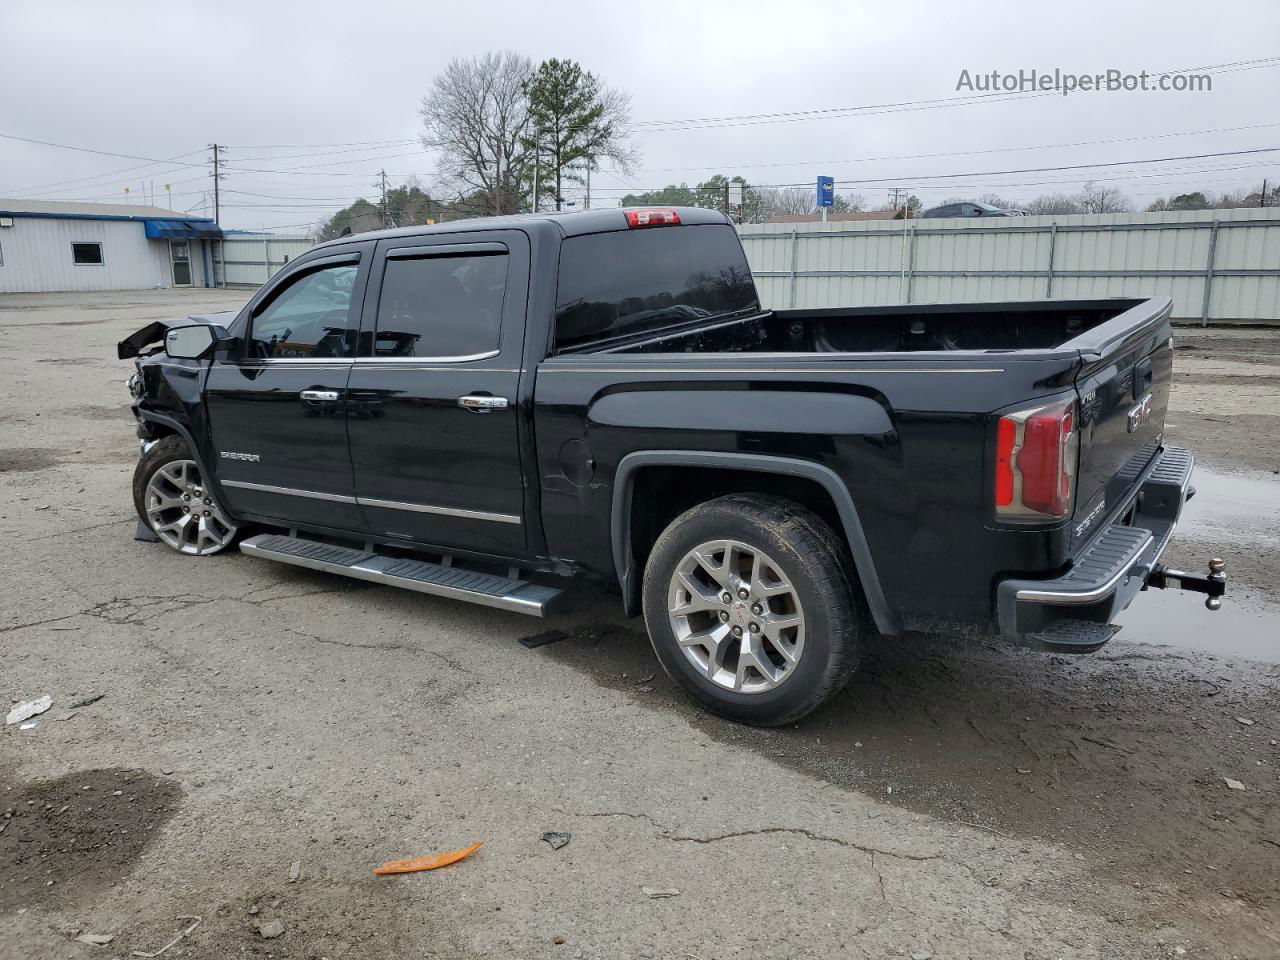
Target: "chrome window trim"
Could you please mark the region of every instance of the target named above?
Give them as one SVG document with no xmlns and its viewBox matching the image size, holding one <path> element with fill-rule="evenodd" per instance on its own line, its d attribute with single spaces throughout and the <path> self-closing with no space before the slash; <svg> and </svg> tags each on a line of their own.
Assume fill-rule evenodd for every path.
<svg viewBox="0 0 1280 960">
<path fill-rule="evenodd" d="M 522 524 L 522 517 L 515 515 L 430 505 L 333 494 L 244 481 L 222 480 L 220 485 L 234 488 L 372 507 L 512 524 Z"/>
<path fill-rule="evenodd" d="M 453 364 L 480 361 L 494 358 L 500 354 L 500 347 L 481 353 L 467 355 L 449 356 L 363 356 L 354 358 L 357 363 L 422 363 Z"/>
<path fill-rule="evenodd" d="M 510 250 L 506 242 L 494 241 L 467 241 L 454 243 L 424 244 L 390 247 L 385 251 L 384 259 L 392 259 L 467 256 L 503 256 L 510 255 Z"/>
<path fill-rule="evenodd" d="M 233 365 L 244 367 L 270 366 L 274 364 L 309 364 L 313 366 L 350 366 L 355 357 L 314 358 L 310 357 L 265 357 L 260 360 L 244 360 Z"/>
</svg>

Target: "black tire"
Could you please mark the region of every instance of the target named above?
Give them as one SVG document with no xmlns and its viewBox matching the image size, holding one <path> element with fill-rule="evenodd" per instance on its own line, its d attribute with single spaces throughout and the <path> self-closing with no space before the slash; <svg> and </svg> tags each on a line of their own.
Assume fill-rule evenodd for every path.
<svg viewBox="0 0 1280 960">
<path fill-rule="evenodd" d="M 653 649 L 666 672 L 703 708 L 735 721 L 760 726 L 779 726 L 804 718 L 845 686 L 856 669 L 859 660 L 864 617 L 845 548 L 828 525 L 814 513 L 792 501 L 758 494 L 729 495 L 695 506 L 675 519 L 659 537 L 648 558 L 643 583 L 643 612 Z M 735 540 L 766 553 L 790 582 L 804 611 L 804 645 L 797 662 L 773 689 L 744 694 L 716 683 L 700 672 L 680 648 L 668 613 L 668 594 L 678 565 L 694 547 L 715 540 Z"/>
<path fill-rule="evenodd" d="M 138 517 L 168 546 L 186 555 L 205 556 L 215 554 L 230 547 L 239 536 L 235 527 L 231 525 L 232 537 L 220 546 L 204 549 L 197 553 L 176 547 L 161 535 L 147 512 L 147 489 L 152 479 L 159 470 L 176 461 L 196 461 L 184 440 L 176 435 L 168 435 L 150 446 L 140 458 L 135 468 L 132 485 L 133 500 Z M 214 505 L 211 509 L 217 516 L 222 516 L 221 510 Z"/>
</svg>

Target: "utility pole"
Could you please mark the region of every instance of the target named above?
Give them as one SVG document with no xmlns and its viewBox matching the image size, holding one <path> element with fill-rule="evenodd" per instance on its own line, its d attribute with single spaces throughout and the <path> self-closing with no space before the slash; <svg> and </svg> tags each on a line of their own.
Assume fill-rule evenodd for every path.
<svg viewBox="0 0 1280 960">
<path fill-rule="evenodd" d="M 496 170 L 494 192 L 494 215 L 500 215 L 503 213 L 502 206 L 502 178 L 501 153 L 499 149 L 495 156 L 495 164 Z"/>
<path fill-rule="evenodd" d="M 540 166 L 540 131 L 535 130 L 534 135 L 534 166 L 533 189 L 533 197 L 532 212 L 536 214 L 539 210 Z"/>
<path fill-rule="evenodd" d="M 586 174 L 586 192 L 583 209 L 590 210 L 591 198 L 591 179 L 592 161 L 590 156 L 587 161 Z"/>
<path fill-rule="evenodd" d="M 387 176 L 384 168 L 379 171 L 379 184 L 381 192 L 381 212 L 382 226 L 385 230 L 389 225 L 387 191 Z"/>
<path fill-rule="evenodd" d="M 220 219 L 220 180 L 222 177 L 220 170 L 220 155 L 222 147 L 218 144 L 212 144 L 213 190 L 214 220 L 216 224 Z"/>
<path fill-rule="evenodd" d="M 1259 207 L 1265 207 L 1267 204 L 1267 191 L 1268 179 L 1264 178 L 1261 191 Z"/>
</svg>

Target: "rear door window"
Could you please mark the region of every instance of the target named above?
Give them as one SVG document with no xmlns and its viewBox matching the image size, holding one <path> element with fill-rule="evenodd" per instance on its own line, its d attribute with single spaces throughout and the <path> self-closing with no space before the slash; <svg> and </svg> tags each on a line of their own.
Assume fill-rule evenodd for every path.
<svg viewBox="0 0 1280 960">
<path fill-rule="evenodd" d="M 373 351 L 374 357 L 401 358 L 466 359 L 492 355 L 499 351 L 503 304 L 506 288 L 509 256 L 500 252 L 475 255 L 446 255 L 386 258 L 379 301 Z"/>
<path fill-rule="evenodd" d="M 735 230 L 730 226 L 716 224 L 653 228 L 569 237 L 562 243 L 556 314 L 556 349 L 570 348 L 589 342 L 628 336 L 693 321 L 759 311 L 759 301 L 747 262 Z"/>
</svg>

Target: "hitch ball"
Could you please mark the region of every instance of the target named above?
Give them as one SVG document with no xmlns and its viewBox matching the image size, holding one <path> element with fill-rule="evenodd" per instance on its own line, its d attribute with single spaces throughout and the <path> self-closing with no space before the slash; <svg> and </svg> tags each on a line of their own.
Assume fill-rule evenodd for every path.
<svg viewBox="0 0 1280 960">
<path fill-rule="evenodd" d="M 1226 582 L 1225 565 L 1225 561 L 1220 558 L 1211 558 L 1208 564 L 1211 580 L 1222 582 Z M 1222 600 L 1220 596 L 1211 596 L 1206 599 L 1205 604 L 1206 608 L 1211 611 L 1218 611 L 1222 606 Z"/>
</svg>

